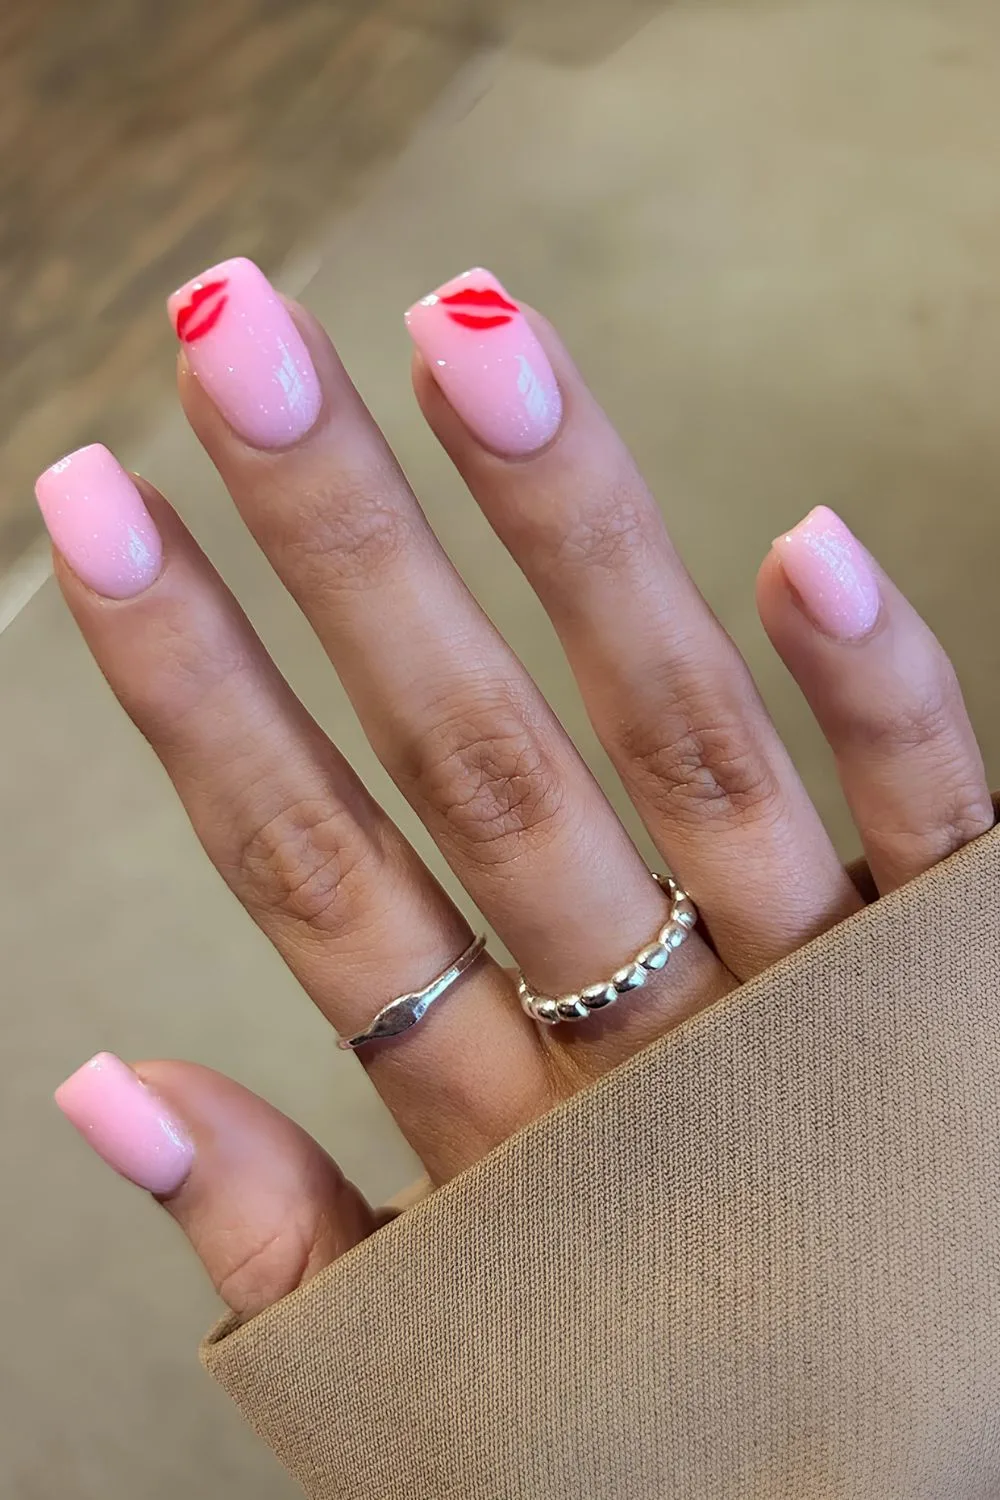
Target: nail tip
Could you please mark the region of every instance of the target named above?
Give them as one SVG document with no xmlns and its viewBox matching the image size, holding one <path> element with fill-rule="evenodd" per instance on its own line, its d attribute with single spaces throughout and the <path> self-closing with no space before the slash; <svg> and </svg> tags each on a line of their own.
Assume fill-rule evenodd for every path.
<svg viewBox="0 0 1000 1500">
<path fill-rule="evenodd" d="M 202 269 L 170 293 L 167 299 L 168 303 L 179 297 L 193 287 L 210 279 L 215 279 L 226 273 L 232 273 L 238 269 L 247 270 L 263 278 L 265 274 L 257 263 L 245 255 L 237 255 L 225 258 Z"/>
<path fill-rule="evenodd" d="M 118 463 L 113 454 L 103 443 L 95 442 L 83 445 L 62 455 L 40 473 L 35 481 L 36 498 L 39 493 L 39 488 L 49 477 L 57 477 L 67 471 L 79 460 L 89 455 Z"/>
<path fill-rule="evenodd" d="M 177 334 L 178 316 L 193 292 L 210 281 L 221 279 L 229 279 L 239 270 L 250 273 L 266 281 L 267 279 L 259 266 L 247 256 L 234 256 L 206 267 L 180 285 L 166 297 L 165 304 L 168 318 Z"/>
<path fill-rule="evenodd" d="M 447 278 L 414 304 L 408 311 L 412 312 L 435 305 L 452 289 L 471 278 L 485 279 L 506 294 L 506 290 L 498 276 L 486 266 L 474 265 Z"/>
<path fill-rule="evenodd" d="M 57 1094 L 75 1080 L 90 1073 L 112 1066 L 120 1068 L 128 1068 L 126 1064 L 115 1054 L 106 1050 L 101 1050 L 88 1058 L 63 1080 L 56 1091 Z"/>
</svg>

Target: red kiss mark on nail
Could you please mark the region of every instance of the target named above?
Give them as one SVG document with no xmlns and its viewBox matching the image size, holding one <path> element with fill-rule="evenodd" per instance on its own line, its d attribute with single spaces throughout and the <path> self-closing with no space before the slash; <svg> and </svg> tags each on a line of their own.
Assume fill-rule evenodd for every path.
<svg viewBox="0 0 1000 1500">
<path fill-rule="evenodd" d="M 228 302 L 228 296 L 224 292 L 229 282 L 226 278 L 201 285 L 193 292 L 189 301 L 178 313 L 176 319 L 176 334 L 182 342 L 190 344 L 205 336 L 217 323 Z M 205 304 L 209 305 L 202 314 Z"/>
<path fill-rule="evenodd" d="M 476 288 L 468 287 L 440 299 L 451 320 L 463 327 L 483 331 L 510 324 L 520 308 L 494 288 Z M 468 311 L 454 310 L 463 308 L 472 309 Z"/>
</svg>

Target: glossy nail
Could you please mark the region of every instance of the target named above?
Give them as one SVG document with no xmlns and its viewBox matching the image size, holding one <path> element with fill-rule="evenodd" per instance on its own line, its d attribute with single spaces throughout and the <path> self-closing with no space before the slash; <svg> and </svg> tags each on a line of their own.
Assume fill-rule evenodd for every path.
<svg viewBox="0 0 1000 1500">
<path fill-rule="evenodd" d="M 162 563 L 161 540 L 137 487 L 109 450 L 101 445 L 91 445 L 68 455 L 44 472 L 36 482 L 35 493 L 45 522 L 55 546 L 78 577 L 98 594 L 111 599 L 125 599 L 141 593 L 158 577 Z"/>
<path fill-rule="evenodd" d="M 217 265 L 175 292 L 168 300 L 168 311 L 192 370 L 220 412 L 249 445 L 262 449 L 280 448 L 297 442 L 313 427 L 323 403 L 319 381 L 306 346 L 283 301 L 257 266 L 246 258 L 235 258 Z"/>
<path fill-rule="evenodd" d="M 155 1195 L 164 1196 L 175 1192 L 188 1177 L 194 1157 L 194 1147 L 186 1132 L 163 1103 L 126 1064 L 111 1053 L 99 1053 L 65 1081 L 54 1094 L 59 1108 L 97 1154 L 119 1174 Z"/>
<path fill-rule="evenodd" d="M 813 510 L 794 530 L 775 540 L 773 546 L 788 579 L 800 598 L 805 610 L 819 630 L 836 640 L 848 641 L 862 639 L 874 628 L 880 609 L 879 585 L 867 553 L 841 519 L 829 508 L 821 506 Z"/>
<path fill-rule="evenodd" d="M 545 352 L 517 304 L 490 272 L 479 267 L 461 274 L 408 310 L 406 324 L 417 348 L 452 407 L 484 445 L 500 455 L 526 456 L 545 446 L 558 431 L 562 417 L 562 402 L 559 387 Z"/>
</svg>

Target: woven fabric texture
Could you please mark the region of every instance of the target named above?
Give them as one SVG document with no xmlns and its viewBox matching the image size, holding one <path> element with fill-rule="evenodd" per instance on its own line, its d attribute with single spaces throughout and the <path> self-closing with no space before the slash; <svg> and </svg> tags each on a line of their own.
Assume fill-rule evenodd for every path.
<svg viewBox="0 0 1000 1500">
<path fill-rule="evenodd" d="M 881 901 L 703 1013 L 419 1203 L 311 1283 L 245 1326 L 221 1325 L 203 1348 L 204 1362 L 314 1500 L 780 1500 L 945 1500 L 983 1500 L 1000 1495 L 1000 832 L 993 832 L 905 890 Z"/>
</svg>

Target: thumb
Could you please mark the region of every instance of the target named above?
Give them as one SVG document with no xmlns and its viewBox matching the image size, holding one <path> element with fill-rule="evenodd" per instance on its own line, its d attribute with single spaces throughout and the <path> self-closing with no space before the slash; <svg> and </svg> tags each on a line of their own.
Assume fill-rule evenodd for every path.
<svg viewBox="0 0 1000 1500">
<path fill-rule="evenodd" d="M 240 1318 L 248 1319 L 298 1287 L 366 1237 L 383 1221 L 311 1136 L 262 1099 L 223 1075 L 190 1063 L 167 1061 L 143 1062 L 130 1067 L 110 1053 L 100 1053 L 71 1076 L 56 1092 L 56 1103 L 96 1153 L 118 1173 L 153 1194 L 181 1226 L 224 1301 Z"/>
</svg>

